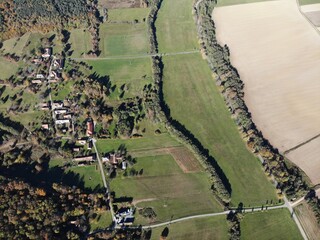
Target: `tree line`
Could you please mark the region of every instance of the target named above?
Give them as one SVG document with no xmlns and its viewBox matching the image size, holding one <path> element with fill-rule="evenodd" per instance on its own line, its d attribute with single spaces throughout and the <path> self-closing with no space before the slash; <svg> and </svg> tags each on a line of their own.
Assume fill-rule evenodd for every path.
<svg viewBox="0 0 320 240">
<path fill-rule="evenodd" d="M 157 56 L 152 56 L 152 69 L 154 82 L 152 86 L 149 86 L 148 90 L 145 95 L 145 105 L 147 110 L 147 114 L 153 121 L 165 123 L 166 129 L 181 142 L 185 144 L 205 167 L 211 176 L 212 186 L 212 190 L 220 201 L 222 203 L 226 205 L 230 202 L 231 192 L 231 187 L 227 178 L 217 163 L 209 154 L 208 150 L 204 148 L 198 140 L 181 124 L 170 117 L 170 112 L 168 107 L 164 101 L 162 89 L 163 63 L 161 57 Z M 158 53 L 158 46 L 156 34 L 155 23 L 158 11 L 163 0 L 155 0 L 150 6 L 151 9 L 147 20 L 150 46 L 150 53 L 154 54 Z"/>
<path fill-rule="evenodd" d="M 194 9 L 197 16 L 197 21 L 198 33 L 201 43 L 201 50 L 205 53 L 209 65 L 214 75 L 217 84 L 223 96 L 227 106 L 240 130 L 241 135 L 246 142 L 249 149 L 254 153 L 263 157 L 265 161 L 263 164 L 266 174 L 270 176 L 273 175 L 278 183 L 277 189 L 280 193 L 285 192 L 289 198 L 296 196 L 302 196 L 308 191 L 308 185 L 304 180 L 300 171 L 297 167 L 288 165 L 285 158 L 275 149 L 271 145 L 263 136 L 261 132 L 257 128 L 251 119 L 251 115 L 243 99 L 244 93 L 243 89 L 244 85 L 237 71 L 232 65 L 230 61 L 230 51 L 227 45 L 221 47 L 216 38 L 215 29 L 215 25 L 212 19 L 212 12 L 216 3 L 214 0 L 204 0 L 199 5 L 198 9 Z"/>
</svg>

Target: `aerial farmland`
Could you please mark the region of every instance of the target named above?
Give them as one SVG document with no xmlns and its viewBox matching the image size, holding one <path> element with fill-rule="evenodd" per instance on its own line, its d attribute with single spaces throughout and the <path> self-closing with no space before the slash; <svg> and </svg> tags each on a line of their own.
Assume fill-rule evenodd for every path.
<svg viewBox="0 0 320 240">
<path fill-rule="evenodd" d="M 238 71 L 245 86 L 245 100 L 254 121 L 263 134 L 280 152 L 285 153 L 288 158 L 305 172 L 314 184 L 320 183 L 320 160 L 319 156 L 320 150 L 317 139 L 320 129 L 320 67 L 320 36 L 316 29 L 309 23 L 299 11 L 296 1 L 290 0 L 273 1 L 218 7 L 213 12 L 213 18 L 216 25 L 218 41 L 222 44 L 227 44 L 231 53 L 231 61 Z"/>
</svg>

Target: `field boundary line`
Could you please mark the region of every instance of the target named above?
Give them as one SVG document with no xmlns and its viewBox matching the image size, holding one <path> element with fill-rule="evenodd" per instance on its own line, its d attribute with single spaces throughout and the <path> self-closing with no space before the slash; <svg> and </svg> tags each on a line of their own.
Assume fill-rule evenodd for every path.
<svg viewBox="0 0 320 240">
<path fill-rule="evenodd" d="M 301 14 L 311 25 L 316 31 L 320 36 L 320 31 L 312 22 L 304 13 L 301 9 L 301 4 L 300 6 L 299 0 L 295 0 L 296 2 L 296 6 L 297 4 L 298 9 Z"/>
<path fill-rule="evenodd" d="M 301 147 L 315 140 L 320 137 L 320 134 L 319 134 L 315 136 L 295 146 L 285 151 L 284 152 L 283 154 L 285 155 L 291 152 L 296 150 Z"/>
</svg>

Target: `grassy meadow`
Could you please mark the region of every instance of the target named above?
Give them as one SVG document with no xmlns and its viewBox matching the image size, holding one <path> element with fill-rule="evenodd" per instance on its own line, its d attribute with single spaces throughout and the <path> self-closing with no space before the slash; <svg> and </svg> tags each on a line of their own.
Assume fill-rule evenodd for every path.
<svg viewBox="0 0 320 240">
<path fill-rule="evenodd" d="M 207 240 L 211 240 L 213 239 L 218 240 L 229 239 L 228 232 L 228 227 L 225 216 L 215 216 L 217 217 L 207 218 L 195 219 L 171 224 L 167 226 L 169 231 L 166 240 L 192 240 L 196 239 Z M 159 240 L 163 231 L 165 230 L 165 226 L 152 229 L 151 240 Z"/>
<path fill-rule="evenodd" d="M 133 197 L 133 202 L 136 204 L 137 208 L 152 207 L 157 215 L 155 222 L 163 222 L 185 216 L 205 213 L 222 211 L 222 208 L 215 199 L 213 194 L 210 189 L 211 185 L 207 174 L 203 172 L 195 173 L 184 173 L 177 164 L 171 155 L 159 155 L 157 156 L 140 157 L 136 158 L 137 163 L 133 167 L 137 172 L 143 171 L 143 173 L 135 176 L 125 176 L 120 174 L 110 182 L 110 188 L 116 192 L 116 197 Z M 135 224 L 146 224 L 150 221 L 137 214 Z"/>
<path fill-rule="evenodd" d="M 118 149 L 118 147 L 122 144 L 124 144 L 128 151 L 147 150 L 166 147 L 171 147 L 180 146 L 182 145 L 178 142 L 167 133 L 163 133 L 163 134 L 156 136 L 148 136 L 140 138 L 132 139 L 98 139 L 96 144 L 99 152 L 107 152 Z"/>
<path fill-rule="evenodd" d="M 69 41 L 71 45 L 71 49 L 73 52 L 71 57 L 78 58 L 88 53 L 88 51 L 92 50 L 91 36 L 89 30 L 85 29 L 74 29 L 70 31 L 70 37 Z"/>
<path fill-rule="evenodd" d="M 276 196 L 275 189 L 264 174 L 261 166 L 257 158 L 251 153 L 247 149 L 239 134 L 238 130 L 227 109 L 224 101 L 219 92 L 206 61 L 202 60 L 201 55 L 197 53 L 193 54 L 169 56 L 163 58 L 164 64 L 164 72 L 163 85 L 164 97 L 166 102 L 170 108 L 172 117 L 177 120 L 193 133 L 198 140 L 209 150 L 211 155 L 215 158 L 229 180 L 232 188 L 232 205 L 237 205 L 241 202 L 247 206 L 260 205 L 271 199 L 276 201 Z M 193 20 L 191 11 L 193 0 L 185 0 L 176 5 L 175 2 L 165 0 L 159 14 L 159 20 L 157 24 L 157 35 L 159 39 L 166 39 L 166 42 L 158 40 L 160 49 L 165 49 L 174 48 L 169 51 L 179 51 L 188 49 L 187 45 L 197 41 L 197 37 L 195 31 L 195 24 L 190 24 Z M 176 40 L 169 37 L 175 32 L 179 32 L 179 23 L 189 22 L 188 27 L 188 32 L 192 35 L 185 37 L 185 42 L 177 47 Z M 167 29 L 168 23 L 171 27 L 177 29 Z M 177 15 L 182 17 L 177 19 Z"/>
<path fill-rule="evenodd" d="M 164 0 L 158 13 L 158 16 L 155 25 L 156 25 L 157 35 L 158 44 L 160 53 L 169 53 L 185 51 L 191 51 L 199 48 L 198 41 L 196 37 L 196 30 L 194 20 L 192 16 L 192 0 L 186 1 L 172 1 Z"/>
<path fill-rule="evenodd" d="M 138 22 L 143 22 L 143 20 L 147 18 L 149 11 L 149 9 L 147 8 L 125 8 L 121 9 L 109 9 L 108 12 L 108 22 L 112 23 L 113 22 L 132 22 L 136 20 L 140 21 Z"/>
<path fill-rule="evenodd" d="M 104 76 L 106 75 L 110 77 L 111 84 L 116 86 L 115 90 L 111 97 L 115 99 L 119 96 L 121 92 L 120 87 L 125 84 L 127 89 L 124 94 L 122 98 L 129 98 L 141 95 L 145 85 L 152 83 L 151 68 L 151 62 L 149 58 L 141 58 L 137 59 L 128 59 L 106 60 L 87 60 L 87 63 L 92 66 L 94 71 L 99 75 Z"/>
<path fill-rule="evenodd" d="M 147 54 L 149 49 L 148 39 L 147 32 L 147 25 L 144 23 L 131 24 L 125 23 L 113 24 L 105 23 L 100 26 L 100 38 L 101 36 L 100 45 L 101 53 L 100 57 L 128 55 Z"/>
<path fill-rule="evenodd" d="M 6 79 L 10 77 L 15 74 L 18 70 L 20 66 L 20 63 L 12 62 L 9 61 L 2 57 L 0 57 L 0 70 L 1 68 L 0 75 L 0 79 Z"/>
<path fill-rule="evenodd" d="M 300 5 L 315 4 L 320 3 L 320 0 L 299 0 Z"/>
<path fill-rule="evenodd" d="M 257 239 L 262 240 L 281 239 L 285 240 L 287 239 L 294 240 L 298 240 L 303 239 L 294 221 L 293 221 L 289 212 L 287 209 L 279 209 L 275 210 L 268 210 L 267 212 L 263 212 L 249 213 L 245 214 L 241 222 L 241 239 Z"/>
</svg>

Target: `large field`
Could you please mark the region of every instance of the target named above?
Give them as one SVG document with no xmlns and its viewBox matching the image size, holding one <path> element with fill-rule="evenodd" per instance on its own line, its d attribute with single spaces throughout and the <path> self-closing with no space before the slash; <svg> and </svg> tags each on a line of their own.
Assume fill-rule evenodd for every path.
<svg viewBox="0 0 320 240">
<path fill-rule="evenodd" d="M 228 226 L 225 220 L 226 216 L 216 216 L 218 217 L 197 219 L 185 221 L 168 225 L 168 234 L 166 240 L 193 240 L 197 239 L 206 240 L 211 240 L 215 239 L 216 240 L 229 239 L 228 232 Z M 159 240 L 161 235 L 166 226 L 152 229 L 151 240 Z"/>
<path fill-rule="evenodd" d="M 230 181 L 232 192 L 232 204 L 237 205 L 242 201 L 246 206 L 264 204 L 266 200 L 276 199 L 275 191 L 272 186 L 264 175 L 259 162 L 246 148 L 244 143 L 240 137 L 237 129 L 216 86 L 206 61 L 202 60 L 200 54 L 197 53 L 193 54 L 164 57 L 164 97 L 171 110 L 172 117 L 180 122 L 198 138 L 205 148 L 209 149 L 210 153 L 217 161 Z M 178 3 L 165 0 L 159 12 L 159 18 L 156 23 L 157 30 L 157 34 L 159 41 L 159 50 L 164 51 L 175 52 L 189 49 L 197 39 L 191 11 L 193 1 L 189 0 L 185 0 Z M 184 32 L 184 39 L 179 45 L 175 37 L 175 33 L 180 31 L 180 25 L 188 22 L 188 27 L 187 36 Z"/>
<path fill-rule="evenodd" d="M 320 233 L 320 228 L 316 218 L 312 210 L 309 205 L 305 202 L 301 202 L 303 203 L 301 204 L 296 207 L 295 208 L 295 212 L 303 228 L 304 229 L 309 240 L 315 240 L 319 239 Z"/>
<path fill-rule="evenodd" d="M 125 84 L 127 89 L 124 94 L 123 98 L 128 98 L 137 96 L 141 95 L 144 86 L 152 82 L 151 71 L 151 62 L 149 58 L 140 58 L 136 59 L 128 59 L 106 60 L 88 60 L 87 63 L 93 66 L 93 71 L 102 76 L 108 75 L 112 84 L 116 86 L 113 96 L 116 97 L 121 93 L 120 87 Z"/>
<path fill-rule="evenodd" d="M 254 239 L 265 240 L 279 239 L 288 240 L 286 239 L 294 240 L 298 240 L 303 239 L 297 227 L 292 219 L 290 214 L 287 209 L 280 209 L 276 210 L 269 210 L 266 212 L 251 213 L 245 214 L 241 222 L 241 239 L 248 240 Z"/>
<path fill-rule="evenodd" d="M 110 182 L 110 188 L 116 192 L 116 197 L 133 197 L 133 203 L 139 208 L 148 207 L 152 207 L 157 215 L 156 219 L 151 222 L 164 222 L 181 217 L 199 214 L 203 213 L 218 212 L 223 210 L 221 205 L 215 200 L 214 195 L 210 189 L 210 184 L 208 174 L 203 172 L 191 173 L 184 173 L 178 165 L 171 155 L 158 155 L 154 156 L 136 157 L 137 164 L 132 165 L 134 169 L 139 172 L 143 171 L 142 175 L 131 177 L 125 177 L 120 174 Z M 150 222 L 141 216 L 137 215 L 136 224 L 145 224 Z"/>
<path fill-rule="evenodd" d="M 320 57 L 320 38 L 318 34 L 300 13 L 295 0 L 283 0 L 223 7 L 219 7 L 212 11 L 217 30 L 217 37 L 220 42 L 229 46 L 231 53 L 231 62 L 237 68 L 240 75 L 245 84 L 245 100 L 255 123 L 269 141 L 282 152 L 286 151 L 310 139 L 319 134 L 320 110 L 320 84 L 319 80 L 320 74 Z M 320 158 L 312 159 L 315 168 L 311 171 L 304 166 L 305 159 L 291 155 L 290 160 L 302 168 L 310 177 L 315 184 L 320 182 Z"/>
</svg>

